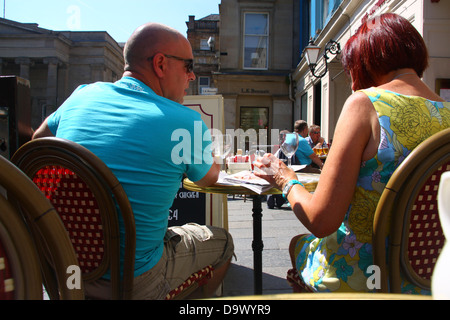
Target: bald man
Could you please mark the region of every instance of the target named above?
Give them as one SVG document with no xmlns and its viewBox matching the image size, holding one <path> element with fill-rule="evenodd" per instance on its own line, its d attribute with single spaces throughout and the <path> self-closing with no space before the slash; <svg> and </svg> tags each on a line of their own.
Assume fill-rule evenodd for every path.
<svg viewBox="0 0 450 320">
<path fill-rule="evenodd" d="M 127 42 L 124 49 L 125 64 L 123 77 L 115 83 L 99 82 L 78 87 L 68 99 L 52 114 L 42 124 L 33 135 L 33 139 L 46 136 L 56 136 L 77 142 L 90 150 L 106 163 L 124 187 L 133 209 L 136 225 L 136 240 L 135 273 L 133 299 L 161 299 L 195 272 L 208 265 L 215 267 L 214 276 L 206 286 L 207 295 L 211 295 L 223 280 L 234 250 L 232 238 L 224 229 L 193 224 L 167 229 L 169 212 L 183 175 L 201 186 L 207 186 L 217 182 L 220 166 L 214 162 L 209 148 L 210 142 L 209 131 L 198 113 L 182 105 L 190 81 L 195 80 L 192 49 L 188 40 L 176 30 L 160 24 L 148 23 L 136 29 Z M 86 285 L 86 292 L 91 298 L 110 299 L 109 273 L 104 279 Z M 200 130 L 205 141 L 194 140 L 194 133 Z M 180 146 L 189 146 L 190 150 L 180 150 Z"/>
</svg>

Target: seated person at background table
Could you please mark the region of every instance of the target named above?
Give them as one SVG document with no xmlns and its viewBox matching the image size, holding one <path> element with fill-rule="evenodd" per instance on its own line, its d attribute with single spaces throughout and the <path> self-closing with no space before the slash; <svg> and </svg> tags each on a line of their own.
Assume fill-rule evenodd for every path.
<svg viewBox="0 0 450 320">
<path fill-rule="evenodd" d="M 321 148 L 324 144 L 326 145 L 325 139 L 322 136 L 321 138 L 320 126 L 314 124 L 309 127 L 309 135 L 306 139 L 312 149 L 317 146 L 317 147 Z"/>
<path fill-rule="evenodd" d="M 270 194 L 268 195 L 266 200 L 268 209 L 274 209 L 275 207 L 280 208 L 281 208 L 284 203 L 286 203 L 286 201 L 281 194 Z"/>
<path fill-rule="evenodd" d="M 303 165 L 307 165 L 307 167 L 299 171 L 301 172 L 314 173 L 318 173 L 322 172 L 318 169 L 322 169 L 323 163 L 321 159 L 314 152 L 305 138 L 308 136 L 308 125 L 306 121 L 302 120 L 297 120 L 294 124 L 294 132 L 298 133 L 299 137 L 299 142 L 297 150 L 295 155 L 299 162 Z M 318 167 L 316 168 L 310 165 L 314 164 Z"/>
<path fill-rule="evenodd" d="M 289 250 L 293 266 L 297 271 L 304 289 L 315 292 L 340 291 L 368 291 L 367 280 L 373 273 L 367 273 L 367 267 L 373 264 L 372 249 L 372 229 L 374 213 L 381 194 L 393 172 L 414 148 L 428 137 L 450 126 L 450 104 L 437 95 L 420 79 L 428 64 L 427 48 L 421 36 L 409 21 L 395 14 L 386 13 L 364 23 L 348 41 L 342 52 L 343 67 L 351 76 L 353 93 L 346 101 L 336 127 L 332 148 L 329 153 L 314 194 L 309 193 L 301 184 L 295 184 L 296 174 L 272 155 L 268 154 L 254 164 L 260 168 L 272 168 L 274 175 L 260 175 L 275 186 L 285 191 L 294 213 L 312 235 L 300 235 L 293 238 Z M 425 293 L 409 284 L 406 280 L 402 283 L 404 292 Z M 421 119 L 420 123 L 408 119 Z"/>
<path fill-rule="evenodd" d="M 163 299 L 170 291 L 178 286 L 193 273 L 211 264 L 215 269 L 213 277 L 205 287 L 210 295 L 223 280 L 234 250 L 232 238 L 224 229 L 193 224 L 167 229 L 169 209 L 178 190 L 183 174 L 200 186 L 207 186 L 216 182 L 221 167 L 212 160 L 212 153 L 205 151 L 208 141 L 194 142 L 194 127 L 204 133 L 208 131 L 199 114 L 181 104 L 191 81 L 196 80 L 192 69 L 193 55 L 189 41 L 180 33 L 166 26 L 154 23 L 148 23 L 136 29 L 127 42 L 124 49 L 125 64 L 123 77 L 115 83 L 100 82 L 80 86 L 63 104 L 57 111 L 49 116 L 35 133 L 32 139 L 54 135 L 74 141 L 88 148 L 106 163 L 124 187 L 134 212 L 136 227 L 135 277 L 133 299 Z M 86 284 L 87 295 L 96 298 L 109 298 L 105 295 L 110 281 L 103 279 L 92 284 Z M 191 133 L 188 142 L 193 152 L 174 152 L 182 141 L 176 134 L 181 131 Z"/>
</svg>

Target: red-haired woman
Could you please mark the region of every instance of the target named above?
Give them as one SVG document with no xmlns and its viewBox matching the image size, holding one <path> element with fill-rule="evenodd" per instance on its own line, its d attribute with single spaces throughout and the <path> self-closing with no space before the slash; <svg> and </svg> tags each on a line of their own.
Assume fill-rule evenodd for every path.
<svg viewBox="0 0 450 320">
<path fill-rule="evenodd" d="M 423 83 L 420 78 L 428 64 L 428 55 L 424 41 L 415 28 L 405 19 L 395 14 L 387 13 L 365 22 L 349 40 L 343 49 L 342 60 L 344 68 L 352 77 L 352 87 L 356 92 L 349 97 L 344 106 L 336 127 L 333 144 L 321 174 L 320 181 L 313 195 L 296 182 L 296 174 L 268 153 L 258 164 L 259 168 L 271 167 L 274 172 L 273 176 L 261 175 L 283 191 L 297 217 L 313 235 L 300 235 L 293 238 L 289 249 L 293 265 L 305 287 L 311 291 L 372 291 L 367 287 L 368 267 L 373 264 L 372 251 L 372 228 L 374 213 L 381 194 L 393 172 L 407 155 L 420 143 L 433 134 L 450 126 L 450 105 Z M 405 282 L 403 292 L 425 293 Z"/>
</svg>

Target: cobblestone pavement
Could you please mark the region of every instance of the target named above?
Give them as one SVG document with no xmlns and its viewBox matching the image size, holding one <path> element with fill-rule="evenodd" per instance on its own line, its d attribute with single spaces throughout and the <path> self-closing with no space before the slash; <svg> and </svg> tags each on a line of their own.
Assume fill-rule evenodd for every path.
<svg viewBox="0 0 450 320">
<path fill-rule="evenodd" d="M 263 255 L 263 294 L 291 293 L 292 291 L 286 280 L 286 275 L 287 271 L 291 266 L 288 250 L 289 243 L 293 236 L 308 232 L 295 216 L 289 207 L 285 204 L 279 209 L 268 209 L 265 200 L 262 203 L 263 212 L 262 223 L 262 234 L 264 246 Z M 223 288 L 223 297 L 230 296 L 253 295 L 253 260 L 252 241 L 253 237 L 252 222 L 252 199 L 248 198 L 237 197 L 228 196 L 228 211 L 229 231 L 233 237 L 235 246 L 235 252 L 237 260 L 233 259 L 232 264 L 225 278 Z"/>
</svg>

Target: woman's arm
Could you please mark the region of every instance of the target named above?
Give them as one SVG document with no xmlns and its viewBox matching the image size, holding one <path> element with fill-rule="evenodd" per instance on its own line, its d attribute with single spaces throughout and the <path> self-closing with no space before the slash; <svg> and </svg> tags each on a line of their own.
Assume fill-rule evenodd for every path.
<svg viewBox="0 0 450 320">
<path fill-rule="evenodd" d="M 366 95 L 362 93 L 356 93 L 349 97 L 345 104 L 337 124 L 333 141 L 333 146 L 329 153 L 321 174 L 319 182 L 314 194 L 309 193 L 306 189 L 298 185 L 294 185 L 288 195 L 288 199 L 294 212 L 303 225 L 317 237 L 324 237 L 336 231 L 341 224 L 354 194 L 357 179 L 360 169 L 361 162 L 372 157 L 376 154 L 377 146 L 376 139 L 379 135 L 379 127 L 377 115 L 372 104 Z M 266 179 L 281 189 L 289 180 L 294 179 L 294 173 L 282 163 L 278 163 L 273 177 Z"/>
</svg>

